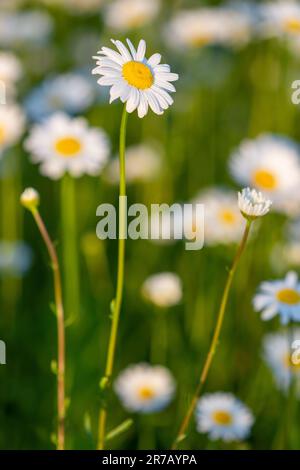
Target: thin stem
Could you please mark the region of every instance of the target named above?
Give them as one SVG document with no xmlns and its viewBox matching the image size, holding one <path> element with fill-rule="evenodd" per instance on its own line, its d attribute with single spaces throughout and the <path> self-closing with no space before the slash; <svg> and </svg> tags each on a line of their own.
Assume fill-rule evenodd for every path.
<svg viewBox="0 0 300 470">
<path fill-rule="evenodd" d="M 69 314 L 73 318 L 79 316 L 80 305 L 80 282 L 79 267 L 77 233 L 76 208 L 75 203 L 75 183 L 73 178 L 68 175 L 65 175 L 61 183 L 61 211 L 63 246 L 63 274 L 65 294 L 66 308 Z"/>
<path fill-rule="evenodd" d="M 113 309 L 112 322 L 107 355 L 104 380 L 103 384 L 106 389 L 110 387 L 111 378 L 113 371 L 116 346 L 119 322 L 123 293 L 124 279 L 125 245 L 126 217 L 126 208 L 121 204 L 119 211 L 119 230 L 118 253 L 117 285 L 115 298 L 113 302 Z M 120 172 L 119 197 L 126 197 L 126 172 L 125 157 L 126 135 L 127 121 L 128 115 L 126 111 L 126 107 L 124 107 L 121 121 L 120 132 L 119 152 Z M 103 451 L 104 447 L 107 415 L 107 409 L 103 406 L 102 406 L 99 413 L 98 436 L 98 449 Z"/>
<path fill-rule="evenodd" d="M 217 321 L 208 354 L 205 361 L 200 377 L 200 379 L 187 412 L 182 422 L 175 440 L 172 446 L 172 449 L 176 449 L 179 443 L 185 438 L 187 429 L 189 425 L 192 416 L 198 400 L 205 383 L 217 348 L 222 327 L 227 304 L 229 294 L 234 275 L 240 259 L 246 245 L 251 225 L 251 221 L 248 220 L 245 229 L 241 242 L 236 253 L 231 267 L 229 271 L 224 289 L 218 314 Z"/>
<path fill-rule="evenodd" d="M 58 413 L 57 444 L 57 450 L 64 450 L 65 442 L 65 341 L 64 318 L 64 313 L 62 297 L 62 290 L 61 277 L 57 254 L 55 248 L 42 219 L 37 209 L 31 212 L 32 213 L 48 251 L 51 261 L 54 279 L 54 287 L 56 310 L 57 323 L 58 347 L 57 355 L 58 359 L 57 368 L 57 409 Z"/>
</svg>

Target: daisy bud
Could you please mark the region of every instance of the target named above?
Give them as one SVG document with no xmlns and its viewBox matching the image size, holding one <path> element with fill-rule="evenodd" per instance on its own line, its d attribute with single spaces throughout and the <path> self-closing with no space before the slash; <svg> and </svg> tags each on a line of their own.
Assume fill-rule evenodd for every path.
<svg viewBox="0 0 300 470">
<path fill-rule="evenodd" d="M 269 212 L 272 202 L 264 197 L 262 193 L 254 189 L 245 188 L 240 192 L 238 194 L 238 205 L 241 212 L 244 217 L 249 220 L 253 220 L 257 218 L 265 215 Z"/>
<path fill-rule="evenodd" d="M 29 210 L 32 211 L 36 210 L 39 205 L 40 199 L 39 193 L 33 188 L 26 188 L 22 194 L 21 193 L 20 201 L 23 206 Z"/>
</svg>

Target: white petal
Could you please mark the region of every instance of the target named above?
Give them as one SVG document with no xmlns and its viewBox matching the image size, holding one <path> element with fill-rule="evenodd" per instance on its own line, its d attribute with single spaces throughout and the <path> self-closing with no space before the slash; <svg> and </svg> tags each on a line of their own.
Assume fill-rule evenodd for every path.
<svg viewBox="0 0 300 470">
<path fill-rule="evenodd" d="M 131 55 L 127 48 L 121 41 L 117 40 L 112 40 L 112 41 L 118 49 L 122 56 L 126 61 L 131 61 L 132 59 Z"/>
<path fill-rule="evenodd" d="M 277 308 L 276 304 L 272 304 L 272 305 L 265 309 L 262 313 L 261 318 L 266 321 L 271 319 L 275 316 L 277 312 Z"/>
<path fill-rule="evenodd" d="M 144 40 L 140 40 L 137 51 L 137 55 L 136 56 L 137 60 L 142 61 L 143 61 L 144 57 L 145 57 L 146 47 L 146 42 Z"/>
<path fill-rule="evenodd" d="M 163 112 L 156 97 L 155 97 L 154 93 L 151 92 L 151 90 L 148 90 L 144 92 L 146 96 L 151 109 L 152 109 L 153 112 L 159 115 L 163 114 Z"/>
<path fill-rule="evenodd" d="M 132 87 L 130 91 L 129 99 L 128 99 L 126 107 L 127 112 L 130 113 L 134 111 L 137 107 L 139 104 L 140 98 L 140 94 L 138 90 Z"/>
<path fill-rule="evenodd" d="M 129 41 L 131 40 L 127 38 L 126 40 L 128 44 L 131 54 L 134 60 L 136 60 L 136 50 L 131 41 Z"/>
<path fill-rule="evenodd" d="M 141 119 L 142 118 L 147 114 L 148 108 L 148 103 L 143 93 L 140 93 L 140 103 L 138 107 L 138 115 Z"/>
<path fill-rule="evenodd" d="M 153 54 L 148 60 L 148 64 L 152 67 L 155 67 L 156 66 L 160 63 L 161 59 L 161 55 L 158 53 Z"/>
</svg>

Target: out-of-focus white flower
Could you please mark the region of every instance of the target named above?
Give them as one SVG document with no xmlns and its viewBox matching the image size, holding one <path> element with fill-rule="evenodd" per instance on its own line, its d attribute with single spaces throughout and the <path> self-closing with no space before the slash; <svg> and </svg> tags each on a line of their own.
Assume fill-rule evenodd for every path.
<svg viewBox="0 0 300 470">
<path fill-rule="evenodd" d="M 30 210 L 33 210 L 37 208 L 40 202 L 40 197 L 38 192 L 33 188 L 26 188 L 21 195 L 20 200 L 21 204 L 26 208 Z"/>
<path fill-rule="evenodd" d="M 271 319 L 277 315 L 279 315 L 282 324 L 286 324 L 292 321 L 300 321 L 300 285 L 297 274 L 293 271 L 289 271 L 284 279 L 275 281 L 263 282 L 259 287 L 259 292 L 253 297 L 253 305 L 255 310 L 262 312 L 261 318 L 266 321 Z"/>
<path fill-rule="evenodd" d="M 196 419 L 198 432 L 203 433 L 208 433 L 210 440 L 216 440 L 220 439 L 227 442 L 244 440 L 250 434 L 251 428 L 254 422 L 254 418 L 252 413 L 248 407 L 247 407 L 231 393 L 216 392 L 211 394 L 204 395 L 198 402 L 196 410 Z"/>
<path fill-rule="evenodd" d="M 95 90 L 91 81 L 83 75 L 78 73 L 68 73 L 59 75 L 45 81 L 38 87 L 32 91 L 25 101 L 25 107 L 29 117 L 33 120 L 40 120 L 58 111 L 63 111 L 69 114 L 76 114 L 82 112 L 91 105 L 95 95 Z"/>
<path fill-rule="evenodd" d="M 263 36 L 283 36 L 294 37 L 300 35 L 300 6 L 298 2 L 291 0 L 276 0 L 278 1 L 269 2 L 261 4 L 259 10 L 261 19 L 260 26 L 260 31 Z"/>
<path fill-rule="evenodd" d="M 109 28 L 119 31 L 128 31 L 128 30 L 141 27 L 148 23 L 156 17 L 160 9 L 160 0 L 113 0 L 107 7 L 105 11 L 104 20 Z"/>
<path fill-rule="evenodd" d="M 168 405 L 172 398 L 175 392 L 175 382 L 169 370 L 162 366 L 154 366 L 144 363 L 130 366 L 120 373 L 114 384 L 114 388 L 125 408 L 130 411 L 144 413 L 150 413 L 160 411 Z"/>
<path fill-rule="evenodd" d="M 29 11 L 15 12 L 2 12 L 0 18 L 0 45 L 9 47 L 16 46 L 33 45 L 37 45 L 48 39 L 53 29 L 53 21 L 50 15 L 45 12 L 40 11 L 28 10 Z"/>
<path fill-rule="evenodd" d="M 217 188 L 210 188 L 200 193 L 193 202 L 196 203 L 203 204 L 205 212 L 205 222 L 204 226 L 205 236 L 205 243 L 209 245 L 236 243 L 240 241 L 244 227 L 244 221 L 237 204 L 236 192 Z M 201 227 L 195 227 L 194 231 L 203 229 L 202 225 Z"/>
<path fill-rule="evenodd" d="M 139 144 L 127 148 L 126 153 L 126 181 L 129 183 L 151 181 L 157 177 L 161 168 L 161 157 L 158 151 L 155 150 L 153 146 L 146 144 Z M 119 159 L 115 157 L 109 164 L 105 173 L 105 179 L 112 184 L 119 184 Z"/>
<path fill-rule="evenodd" d="M 169 272 L 163 272 L 151 276 L 147 278 L 142 287 L 142 292 L 146 299 L 147 299 L 159 307 L 163 307 L 164 308 L 173 306 L 177 304 L 181 301 L 182 297 L 182 284 L 180 278 L 176 274 Z"/>
<path fill-rule="evenodd" d="M 297 395 L 300 399 L 300 363 L 294 363 L 293 356 L 294 351 L 291 343 L 296 340 L 300 340 L 300 329 L 298 328 L 291 332 L 283 333 L 269 334 L 264 337 L 263 344 L 263 355 L 265 360 L 273 372 L 278 389 L 286 392 L 288 389 L 292 379 L 292 377 L 295 381 L 297 391 Z"/>
<path fill-rule="evenodd" d="M 248 219 L 252 219 L 252 220 L 265 215 L 269 212 L 272 202 L 264 197 L 262 193 L 254 189 L 245 188 L 240 192 L 238 194 L 238 202 L 239 208 L 242 214 Z"/>
<path fill-rule="evenodd" d="M 231 173 L 237 182 L 242 185 L 254 187 L 272 200 L 274 207 L 279 211 L 286 212 L 287 208 L 285 207 L 297 194 L 300 183 L 300 155 L 298 147 L 293 142 L 288 139 L 277 136 L 267 134 L 263 134 L 255 139 L 243 141 L 240 146 L 233 154 L 230 161 L 230 169 Z"/>
<path fill-rule="evenodd" d="M 20 107 L 14 104 L 15 105 L 10 105 L 0 106 L 0 158 L 3 151 L 7 148 L 17 143 L 24 131 L 25 125 L 25 117 Z"/>
<path fill-rule="evenodd" d="M 25 143 L 26 150 L 31 153 L 31 158 L 34 163 L 41 163 L 40 172 L 52 179 L 57 179 L 63 176 L 64 173 L 69 172 L 72 176 L 77 177 L 84 175 L 82 174 L 98 175 L 107 161 L 109 153 L 109 144 L 108 139 L 104 131 L 98 128 L 90 128 L 87 121 L 82 118 L 72 118 L 62 113 L 57 113 L 47 119 L 44 123 L 33 126 L 31 130 L 30 134 Z"/>
<path fill-rule="evenodd" d="M 137 50 L 134 47 L 131 42 L 127 39 L 129 49 L 120 41 L 111 40 L 118 50 L 118 52 L 107 47 L 102 47 L 95 58 L 97 66 L 92 73 L 103 76 L 98 80 L 99 85 L 110 87 L 110 102 L 120 98 L 121 102 L 126 103 L 126 110 L 130 113 L 137 109 L 138 115 L 141 119 L 147 114 L 149 106 L 155 114 L 160 115 L 173 104 L 173 100 L 168 92 L 176 92 L 174 85 L 171 82 L 178 80 L 178 75 L 170 72 L 170 66 L 166 64 L 160 64 L 161 59 L 161 55 L 157 53 L 152 55 L 149 59 L 145 59 L 146 48 L 146 44 L 144 40 L 140 40 Z"/>
<path fill-rule="evenodd" d="M 14 277 L 19 277 L 23 275 L 27 272 L 30 267 L 32 263 L 32 250 L 24 242 L 20 241 L 15 242 L 0 240 L 0 275 L 5 277 L 9 276 Z"/>
<path fill-rule="evenodd" d="M 197 48 L 212 44 L 222 44 L 232 46 L 238 46 L 242 45 L 250 39 L 252 27 L 251 20 L 248 14 L 234 9 L 224 8 L 201 8 L 199 9 L 178 11 L 166 28 L 166 38 L 168 42 L 172 47 Z"/>
<path fill-rule="evenodd" d="M 6 87 L 11 87 L 21 78 L 23 70 L 22 69 L 22 65 L 19 59 L 13 54 L 9 52 L 0 52 L 0 81 L 4 83 Z"/>
</svg>

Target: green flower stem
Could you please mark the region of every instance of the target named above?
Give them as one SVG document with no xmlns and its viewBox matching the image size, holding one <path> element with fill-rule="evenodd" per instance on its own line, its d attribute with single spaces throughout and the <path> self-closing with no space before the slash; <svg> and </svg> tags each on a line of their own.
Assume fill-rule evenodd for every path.
<svg viewBox="0 0 300 470">
<path fill-rule="evenodd" d="M 65 444 L 65 340 L 64 313 L 62 297 L 62 290 L 61 277 L 57 254 L 44 223 L 37 209 L 31 211 L 47 248 L 51 261 L 53 271 L 55 300 L 57 323 L 58 348 L 57 355 L 57 409 L 58 413 L 57 436 L 57 450 L 64 450 Z"/>
<path fill-rule="evenodd" d="M 118 330 L 121 306 L 122 302 L 124 281 L 125 244 L 126 218 L 125 207 L 121 207 L 119 211 L 119 230 L 118 253 L 117 285 L 115 298 L 112 304 L 112 322 L 107 355 L 105 371 L 105 375 L 101 382 L 102 388 L 107 390 L 111 385 L 111 377 L 113 372 Z M 120 168 L 120 174 L 119 197 L 126 197 L 126 175 L 125 154 L 126 138 L 127 120 L 128 116 L 125 105 L 124 108 L 121 121 L 120 132 L 119 154 Z M 102 406 L 99 413 L 98 434 L 98 450 L 104 450 L 107 415 L 107 410 L 105 406 Z"/>
<path fill-rule="evenodd" d="M 63 245 L 62 249 L 63 261 L 63 277 L 66 300 L 66 308 L 71 318 L 75 318 L 79 316 L 80 306 L 80 281 L 78 251 L 77 228 L 76 214 L 75 181 L 71 176 L 65 175 L 62 180 L 61 185 L 61 213 Z"/>
<path fill-rule="evenodd" d="M 208 354 L 207 356 L 201 373 L 199 382 L 187 412 L 181 424 L 176 438 L 171 448 L 175 450 L 180 442 L 185 439 L 187 430 L 198 400 L 204 386 L 217 348 L 222 327 L 230 290 L 235 272 L 242 254 L 245 248 L 249 234 L 251 225 L 251 220 L 247 220 L 247 221 L 243 236 L 234 258 L 232 265 L 229 271 L 224 289 L 218 314 L 217 321 Z"/>
</svg>

